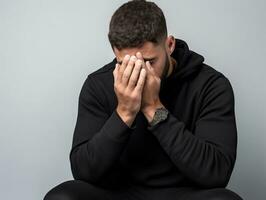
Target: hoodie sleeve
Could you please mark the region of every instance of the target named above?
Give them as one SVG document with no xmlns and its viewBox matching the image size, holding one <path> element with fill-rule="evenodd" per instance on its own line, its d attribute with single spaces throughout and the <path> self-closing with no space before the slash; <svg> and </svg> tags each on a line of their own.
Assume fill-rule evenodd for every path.
<svg viewBox="0 0 266 200">
<path fill-rule="evenodd" d="M 82 180 L 93 183 L 98 183 L 103 180 L 106 181 L 106 177 L 103 176 L 110 170 L 121 154 L 131 133 L 135 128 L 134 124 L 130 127 L 122 120 L 116 110 L 116 108 L 109 116 L 106 110 L 106 103 L 104 103 L 103 94 L 95 84 L 92 77 L 88 76 L 83 85 L 79 95 L 78 112 L 76 124 L 74 131 L 72 146 L 69 156 L 71 167 L 71 169 L 74 179 Z"/>
<path fill-rule="evenodd" d="M 228 183 L 236 160 L 237 138 L 237 132 L 234 109 L 234 97 L 233 90 L 229 81 L 225 76 L 217 78 L 205 91 L 202 104 L 200 109 L 200 113 L 193 132 L 187 129 L 185 123 L 171 113 L 169 113 L 168 118 L 152 127 L 147 127 L 156 137 L 162 147 L 179 170 L 193 182 L 199 186 L 204 188 L 221 187 L 225 187 Z"/>
</svg>

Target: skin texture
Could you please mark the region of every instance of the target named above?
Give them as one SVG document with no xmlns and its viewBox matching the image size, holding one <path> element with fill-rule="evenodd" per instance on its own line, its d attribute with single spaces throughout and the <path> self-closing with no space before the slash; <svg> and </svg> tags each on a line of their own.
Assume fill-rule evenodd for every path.
<svg viewBox="0 0 266 200">
<path fill-rule="evenodd" d="M 172 73 L 176 61 L 171 56 L 172 53 L 175 47 L 175 41 L 174 37 L 170 35 L 161 41 L 161 43 L 157 45 L 151 42 L 145 42 L 141 47 L 127 48 L 119 50 L 115 47 L 113 48 L 118 64 L 113 72 L 114 78 L 114 88 L 118 101 L 117 111 L 120 116 L 127 125 L 131 126 L 136 116 L 139 111 L 143 112 L 148 122 L 151 122 L 156 109 L 160 107 L 164 107 L 160 100 L 159 95 L 161 80 L 163 77 L 164 71 L 167 77 Z"/>
</svg>

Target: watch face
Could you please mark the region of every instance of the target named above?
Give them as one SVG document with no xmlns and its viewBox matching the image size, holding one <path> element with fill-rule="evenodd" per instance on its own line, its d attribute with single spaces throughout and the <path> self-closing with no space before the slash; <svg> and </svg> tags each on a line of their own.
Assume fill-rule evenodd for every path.
<svg viewBox="0 0 266 200">
<path fill-rule="evenodd" d="M 165 118 L 167 115 L 168 111 L 166 109 L 162 108 L 161 107 L 158 111 L 157 109 L 158 113 L 158 117 L 161 119 L 165 119 Z"/>
<path fill-rule="evenodd" d="M 162 107 L 163 108 L 158 108 L 155 113 L 155 114 L 151 123 L 151 125 L 154 125 L 160 122 L 161 121 L 165 120 L 167 118 L 168 114 L 168 110 L 166 108 Z"/>
</svg>

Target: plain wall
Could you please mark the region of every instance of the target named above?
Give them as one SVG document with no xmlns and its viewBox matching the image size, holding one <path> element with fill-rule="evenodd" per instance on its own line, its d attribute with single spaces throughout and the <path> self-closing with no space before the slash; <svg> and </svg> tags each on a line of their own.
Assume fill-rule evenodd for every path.
<svg viewBox="0 0 266 200">
<path fill-rule="evenodd" d="M 0 155 L 0 191 L 1 199 L 9 200 L 14 199 L 26 199 L 31 200 L 42 199 L 46 192 L 61 182 L 72 179 L 69 160 L 69 154 L 77 115 L 78 97 L 82 85 L 88 74 L 94 71 L 113 59 L 114 55 L 110 47 L 107 36 L 109 22 L 112 14 L 124 1 L 116 1 L 104 0 L 92 1 L 78 0 L 74 1 L 64 0 L 0 0 Z M 156 2 L 164 11 L 167 21 L 169 33 L 187 42 L 191 50 L 198 52 L 205 57 L 205 62 L 220 71 L 228 77 L 233 87 L 235 96 L 235 105 L 238 133 L 238 151 L 236 164 L 228 188 L 236 192 L 245 199 L 265 200 L 266 176 L 266 161 L 264 153 L 266 149 L 266 113 L 265 109 L 266 95 L 265 84 L 266 26 L 266 1 L 260 0 L 226 0 L 222 1 L 206 0 L 179 0 L 175 1 L 161 0 Z"/>
</svg>

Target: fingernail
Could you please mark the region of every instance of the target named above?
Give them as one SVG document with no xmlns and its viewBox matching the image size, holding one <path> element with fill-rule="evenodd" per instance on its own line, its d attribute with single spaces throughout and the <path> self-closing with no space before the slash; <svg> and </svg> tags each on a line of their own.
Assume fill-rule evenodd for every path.
<svg viewBox="0 0 266 200">
<path fill-rule="evenodd" d="M 135 61 L 136 59 L 135 55 L 134 57 L 133 55 L 131 58 L 132 61 Z"/>
<path fill-rule="evenodd" d="M 149 61 L 147 61 L 146 64 L 149 70 L 151 69 Z"/>
</svg>

